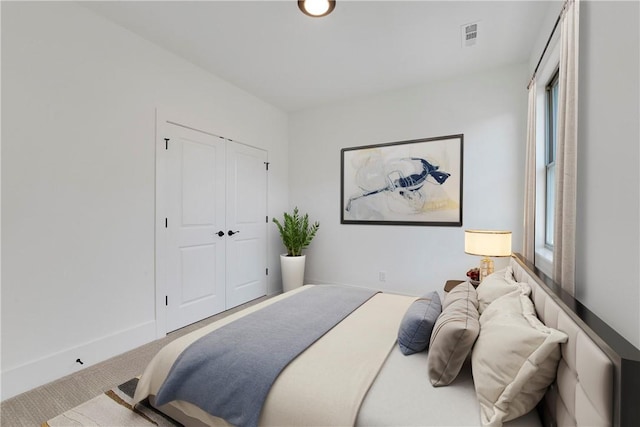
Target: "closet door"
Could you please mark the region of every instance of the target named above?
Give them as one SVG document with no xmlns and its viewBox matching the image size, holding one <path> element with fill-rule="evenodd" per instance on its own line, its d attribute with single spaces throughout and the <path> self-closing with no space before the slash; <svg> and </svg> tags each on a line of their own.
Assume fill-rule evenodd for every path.
<svg viewBox="0 0 640 427">
<path fill-rule="evenodd" d="M 164 269 L 166 294 L 166 332 L 172 331 L 225 310 L 226 239 L 225 214 L 225 140 L 211 135 L 173 124 L 167 123 L 166 128 L 168 141 L 165 150 L 157 155 L 164 156 L 166 174 L 164 199 L 166 215 L 165 224 L 166 232 Z"/>
<path fill-rule="evenodd" d="M 266 295 L 267 209 L 267 172 L 266 167 L 267 155 L 266 151 L 234 142 L 228 140 L 226 151 L 227 155 L 226 176 L 227 193 L 226 204 L 227 245 L 226 308 L 228 309 L 262 296 Z"/>
</svg>

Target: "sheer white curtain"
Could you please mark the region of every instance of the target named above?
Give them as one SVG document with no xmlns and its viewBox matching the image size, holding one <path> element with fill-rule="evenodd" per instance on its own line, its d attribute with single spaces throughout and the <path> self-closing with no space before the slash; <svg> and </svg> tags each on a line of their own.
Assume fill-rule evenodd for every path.
<svg viewBox="0 0 640 427">
<path fill-rule="evenodd" d="M 534 263 L 535 259 L 535 223 L 536 201 L 536 107 L 537 87 L 534 75 L 529 86 L 527 133 L 526 146 L 525 182 L 524 195 L 524 221 L 523 244 L 523 256 L 529 261 Z"/>
<path fill-rule="evenodd" d="M 561 24 L 559 80 L 558 119 L 556 157 L 556 187 L 555 210 L 554 249 L 553 259 L 554 271 L 553 279 L 561 285 L 563 289 L 573 295 L 575 290 L 575 250 L 576 214 L 577 149 L 578 87 L 579 6 L 579 0 L 569 0 L 566 5 Z"/>
</svg>

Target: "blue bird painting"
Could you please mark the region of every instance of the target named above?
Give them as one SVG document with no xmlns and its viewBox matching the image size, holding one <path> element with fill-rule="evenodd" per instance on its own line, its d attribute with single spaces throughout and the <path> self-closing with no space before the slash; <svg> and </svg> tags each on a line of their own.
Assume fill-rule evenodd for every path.
<svg viewBox="0 0 640 427">
<path fill-rule="evenodd" d="M 420 190 L 427 183 L 443 185 L 452 174 L 439 170 L 439 166 L 423 158 L 417 157 L 407 157 L 390 161 L 382 165 L 378 163 L 368 164 L 359 169 L 356 175 L 357 184 L 363 191 L 350 197 L 344 209 L 349 212 L 354 201 L 385 192 L 396 193 L 417 210 L 421 209 L 426 200 L 424 194 Z M 378 183 L 378 188 L 371 188 L 371 183 Z"/>
</svg>

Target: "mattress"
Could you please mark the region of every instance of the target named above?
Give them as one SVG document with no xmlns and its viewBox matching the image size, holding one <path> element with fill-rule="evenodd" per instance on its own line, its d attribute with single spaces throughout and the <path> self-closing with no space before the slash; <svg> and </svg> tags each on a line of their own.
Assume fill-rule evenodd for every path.
<svg viewBox="0 0 640 427">
<path fill-rule="evenodd" d="M 404 356 L 397 345 L 393 349 L 365 398 L 360 409 L 356 425 L 361 427 L 406 426 L 481 426 L 480 417 L 480 409 L 475 393 L 470 362 L 466 362 L 458 376 L 450 385 L 442 387 L 432 387 L 427 372 L 427 352 L 423 352 Z M 529 413 L 512 421 L 506 422 L 503 426 L 518 427 L 537 427 L 542 425 L 535 409 Z"/>
</svg>

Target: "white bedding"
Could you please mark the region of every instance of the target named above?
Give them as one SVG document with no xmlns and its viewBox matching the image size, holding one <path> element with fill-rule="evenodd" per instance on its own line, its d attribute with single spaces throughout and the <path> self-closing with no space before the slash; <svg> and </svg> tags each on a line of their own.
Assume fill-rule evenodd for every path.
<svg viewBox="0 0 640 427">
<path fill-rule="evenodd" d="M 470 364 L 465 366 L 457 379 L 449 387 L 432 387 L 428 377 L 426 352 L 404 356 L 394 342 L 403 313 L 415 297 L 390 296 L 393 307 L 376 306 L 377 313 L 395 312 L 380 325 L 380 319 L 375 319 L 379 324 L 370 328 L 391 335 L 391 352 L 387 349 L 388 358 L 377 356 L 379 366 L 354 383 L 348 384 L 340 379 L 348 376 L 337 370 L 320 392 L 317 380 L 323 376 L 315 374 L 315 383 L 307 384 L 301 377 L 300 371 L 295 362 L 290 365 L 298 372 L 283 382 L 288 384 L 277 392 L 280 397 L 271 403 L 269 397 L 260 424 L 279 425 L 321 425 L 397 426 L 480 426 L 480 412 L 471 375 Z M 162 350 L 163 356 L 155 357 L 140 381 L 135 400 L 139 401 L 148 395 L 153 403 L 153 396 L 160 386 L 174 359 L 185 345 L 197 338 L 239 317 L 287 296 L 290 292 L 235 314 L 173 342 Z M 226 425 L 225 421 L 214 417 L 186 402 L 173 402 L 160 408 L 170 416 L 187 425 L 197 425 L 196 420 L 202 420 L 209 425 Z M 537 416 L 535 411 L 505 425 L 511 426 L 541 426 Z M 348 389 L 358 387 L 364 398 L 358 412 L 359 398 L 341 397 L 342 389 Z M 333 343 L 309 359 L 312 366 L 324 359 L 321 354 L 330 354 Z M 358 369 L 359 361 L 365 359 L 368 351 L 364 349 L 364 353 L 353 354 L 354 369 Z M 334 340 L 331 334 L 340 334 L 340 328 L 336 327 L 317 343 Z M 376 379 L 370 387 L 366 376 Z M 288 407 L 294 409 L 290 414 L 282 414 Z M 274 390 L 281 381 L 280 377 L 274 385 Z M 307 397 L 301 398 L 301 393 L 307 393 Z M 357 417 L 355 424 L 351 418 Z M 323 418 L 323 413 L 330 415 Z"/>
<path fill-rule="evenodd" d="M 427 351 L 404 357 L 398 346 L 395 346 L 368 393 L 361 407 L 356 425 L 361 427 L 416 426 L 424 427 L 429 426 L 480 426 L 480 409 L 476 397 L 469 360 L 464 366 L 457 378 L 449 386 L 433 387 L 429 381 L 427 369 Z M 510 427 L 537 427 L 542 425 L 535 410 L 528 414 L 503 425 Z"/>
</svg>

